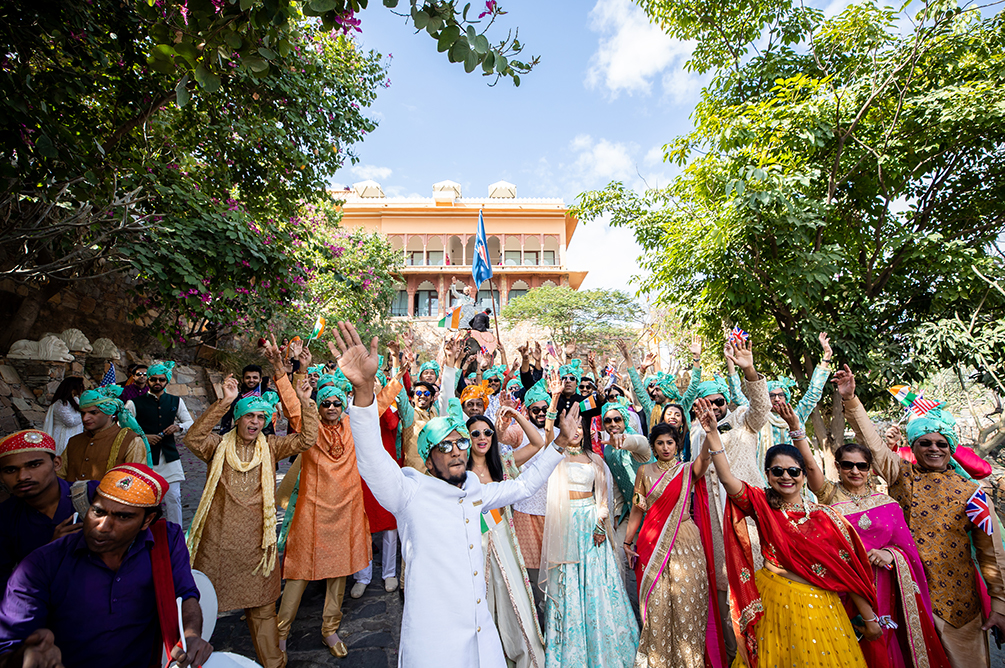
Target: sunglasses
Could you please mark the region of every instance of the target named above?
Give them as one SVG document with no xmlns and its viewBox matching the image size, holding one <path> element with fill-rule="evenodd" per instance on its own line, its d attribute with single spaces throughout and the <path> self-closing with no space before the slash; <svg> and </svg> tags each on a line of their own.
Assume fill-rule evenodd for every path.
<svg viewBox="0 0 1005 668">
<path fill-rule="evenodd" d="M 842 470 L 849 471 L 853 469 L 853 468 L 863 472 L 869 470 L 870 466 L 867 462 L 855 462 L 843 460 L 838 463 Z"/>
<path fill-rule="evenodd" d="M 533 407 L 528 409 L 531 414 L 539 414 L 548 412 L 546 407 Z"/>
<path fill-rule="evenodd" d="M 767 469 L 773 477 L 780 478 L 786 473 L 793 479 L 801 476 L 803 472 L 803 469 L 799 467 L 789 467 L 787 468 L 779 466 L 773 466 Z"/>
<path fill-rule="evenodd" d="M 605 417 L 603 420 L 604 425 L 605 424 L 620 423 L 624 422 L 622 417 Z"/>
<path fill-rule="evenodd" d="M 571 375 L 567 375 L 562 377 L 561 380 L 565 381 L 569 381 L 578 382 L 578 380 L 576 376 Z"/>
<path fill-rule="evenodd" d="M 154 383 L 162 384 L 166 384 L 168 382 L 166 378 L 167 377 L 148 377 L 149 382 Z"/>
<path fill-rule="evenodd" d="M 936 447 L 944 450 L 950 447 L 949 443 L 946 441 L 935 441 L 927 439 L 916 441 L 915 445 L 924 448 L 935 446 Z"/>
<path fill-rule="evenodd" d="M 416 396 L 423 397 L 427 397 L 432 395 L 432 393 L 427 390 L 415 390 L 414 395 Z"/>
<path fill-rule="evenodd" d="M 769 393 L 769 398 L 773 399 L 777 399 L 784 398 L 786 394 L 782 393 Z"/>
<path fill-rule="evenodd" d="M 135 372 L 133 375 L 137 377 L 145 377 L 148 375 L 147 372 Z"/>
<path fill-rule="evenodd" d="M 726 400 L 722 397 L 712 400 L 709 402 L 718 407 L 722 407 L 726 405 Z"/>
<path fill-rule="evenodd" d="M 474 438 L 478 438 L 483 435 L 487 438 L 491 438 L 495 432 L 491 429 L 487 428 L 483 430 L 476 430 L 470 431 L 470 435 Z"/>
<path fill-rule="evenodd" d="M 467 451 L 470 446 L 470 440 L 461 438 L 463 439 L 452 440 L 445 440 L 433 446 L 443 454 L 448 454 L 452 452 L 455 446 L 462 451 Z"/>
<path fill-rule="evenodd" d="M 340 408 L 344 407 L 342 403 L 337 401 L 325 400 L 320 405 L 321 408 L 328 408 L 333 407 Z"/>
</svg>

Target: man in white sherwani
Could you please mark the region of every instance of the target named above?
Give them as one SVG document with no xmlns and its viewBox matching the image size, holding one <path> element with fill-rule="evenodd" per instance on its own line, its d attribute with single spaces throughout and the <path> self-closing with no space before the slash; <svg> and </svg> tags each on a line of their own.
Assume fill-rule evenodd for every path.
<svg viewBox="0 0 1005 668">
<path fill-rule="evenodd" d="M 459 403 L 453 399 L 447 415 L 430 420 L 420 432 L 418 449 L 430 476 L 409 468 L 400 469 L 382 446 L 374 390 L 378 359 L 376 337 L 367 350 L 352 324 L 340 322 L 335 337 L 341 353 L 338 365 L 354 388 L 354 409 L 350 415 L 359 471 L 379 503 L 396 517 L 404 561 L 408 564 L 405 574 L 405 595 L 398 663 L 402 668 L 505 668 L 506 662 L 499 636 L 486 602 L 485 560 L 481 547 L 481 514 L 527 498 L 543 485 L 562 458 L 566 444 L 578 425 L 578 405 L 562 416 L 559 437 L 514 480 L 482 484 L 476 475 L 466 470 L 470 441 Z"/>
</svg>

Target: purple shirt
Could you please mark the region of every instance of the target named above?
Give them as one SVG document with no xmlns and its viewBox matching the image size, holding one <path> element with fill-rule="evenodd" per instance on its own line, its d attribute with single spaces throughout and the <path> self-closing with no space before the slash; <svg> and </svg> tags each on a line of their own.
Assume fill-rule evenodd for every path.
<svg viewBox="0 0 1005 668">
<path fill-rule="evenodd" d="M 124 403 L 131 400 L 134 400 L 140 396 L 144 395 L 149 391 L 149 387 L 145 385 L 141 388 L 134 384 L 131 384 L 124 387 L 121 394 L 118 398 Z"/>
<path fill-rule="evenodd" d="M 57 525 L 71 516 L 74 511 L 70 494 L 70 484 L 63 479 L 57 478 L 60 491 L 60 500 L 53 519 L 34 509 L 20 498 L 12 497 L 0 504 L 0 591 L 6 588 L 7 581 L 17 564 L 36 549 L 50 542 Z"/>
<path fill-rule="evenodd" d="M 142 531 L 128 550 L 118 571 L 113 572 L 87 548 L 82 532 L 61 538 L 34 551 L 19 564 L 10 579 L 0 608 L 0 654 L 13 650 L 36 629 L 47 628 L 53 632 L 66 668 L 149 668 L 152 658 L 163 650 L 158 624 L 150 555 L 153 537 L 149 529 Z M 190 570 L 189 555 L 181 528 L 169 521 L 167 531 L 176 597 L 199 599 L 199 593 Z"/>
</svg>

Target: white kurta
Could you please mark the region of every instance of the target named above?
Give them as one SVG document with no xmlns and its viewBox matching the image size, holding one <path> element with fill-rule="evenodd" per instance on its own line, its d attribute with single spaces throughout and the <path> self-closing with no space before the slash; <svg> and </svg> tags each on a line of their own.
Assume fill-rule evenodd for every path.
<svg viewBox="0 0 1005 668">
<path fill-rule="evenodd" d="M 379 426 L 376 403 L 349 412 L 360 473 L 378 502 L 397 519 L 405 570 L 405 592 L 398 665 L 404 668 L 505 668 L 506 662 L 498 633 L 487 605 L 480 513 L 511 504 L 528 496 L 544 484 L 563 456 L 550 446 L 514 480 L 484 484 L 470 471 L 462 488 L 409 468 L 401 469 L 382 447 Z"/>
</svg>

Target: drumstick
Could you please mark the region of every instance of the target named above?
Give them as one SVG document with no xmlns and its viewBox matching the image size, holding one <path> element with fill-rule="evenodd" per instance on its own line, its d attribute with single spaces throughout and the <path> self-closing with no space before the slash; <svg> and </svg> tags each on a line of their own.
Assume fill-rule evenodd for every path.
<svg viewBox="0 0 1005 668">
<path fill-rule="evenodd" d="M 187 654 L 187 644 L 184 631 L 184 627 L 182 615 L 182 598 L 177 596 L 176 601 L 180 639 L 181 645 L 183 652 Z"/>
</svg>

